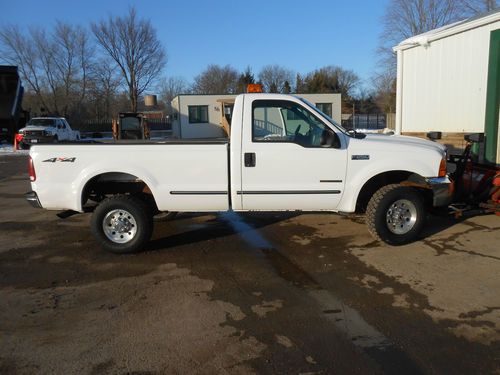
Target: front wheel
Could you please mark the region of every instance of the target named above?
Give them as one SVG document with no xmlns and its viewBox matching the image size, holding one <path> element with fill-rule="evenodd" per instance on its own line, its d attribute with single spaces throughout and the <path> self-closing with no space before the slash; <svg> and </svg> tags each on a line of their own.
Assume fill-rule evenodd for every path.
<svg viewBox="0 0 500 375">
<path fill-rule="evenodd" d="M 377 239 L 391 245 L 403 245 L 415 241 L 424 227 L 426 214 L 424 201 L 420 193 L 415 189 L 411 187 L 402 186 L 398 184 L 391 184 L 383 187 L 376 192 L 370 200 L 366 212 L 366 220 L 370 233 Z"/>
<path fill-rule="evenodd" d="M 91 221 L 91 229 L 94 236 L 104 249 L 111 252 L 121 254 L 132 253 L 142 249 L 149 240 L 151 236 L 153 228 L 153 219 L 149 208 L 146 203 L 139 199 L 131 196 L 119 195 L 105 199 L 98 205 L 93 214 Z"/>
</svg>

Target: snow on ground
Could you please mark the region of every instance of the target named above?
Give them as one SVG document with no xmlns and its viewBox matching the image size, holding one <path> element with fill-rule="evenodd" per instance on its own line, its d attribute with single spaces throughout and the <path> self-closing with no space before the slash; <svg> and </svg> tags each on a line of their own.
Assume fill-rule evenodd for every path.
<svg viewBox="0 0 500 375">
<path fill-rule="evenodd" d="M 6 143 L 0 143 L 0 155 L 13 156 L 21 155 L 25 155 L 29 153 L 29 150 L 14 150 L 14 148 L 12 144 Z"/>
</svg>

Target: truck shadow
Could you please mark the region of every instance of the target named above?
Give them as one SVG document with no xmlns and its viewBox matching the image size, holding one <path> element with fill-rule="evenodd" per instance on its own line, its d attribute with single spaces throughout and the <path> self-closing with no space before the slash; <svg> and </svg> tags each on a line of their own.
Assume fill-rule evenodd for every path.
<svg viewBox="0 0 500 375">
<path fill-rule="evenodd" d="M 493 215 L 490 213 L 478 213 L 474 214 L 468 213 L 460 217 L 456 218 L 452 215 L 438 214 L 433 214 L 428 217 L 426 224 L 420 236 L 421 241 L 427 238 L 440 233 L 458 224 L 466 222 L 470 219 L 475 217 L 489 215 Z M 476 229 L 485 229 L 481 225 L 475 224 L 478 228 Z"/>
<path fill-rule="evenodd" d="M 184 213 L 174 220 L 169 222 L 156 224 L 154 239 L 150 242 L 144 250 L 151 251 L 163 250 L 182 246 L 191 245 L 236 234 L 249 233 L 260 228 L 293 218 L 302 213 L 241 213 L 235 214 L 234 218 L 239 221 L 243 221 L 246 225 L 242 228 L 241 226 L 236 230 L 234 225 L 230 222 L 227 215 L 222 214 L 215 214 L 206 220 L 198 220 L 207 215 L 199 214 L 190 214 Z"/>
<path fill-rule="evenodd" d="M 156 223 L 154 237 L 144 250 L 151 251 L 164 250 L 206 242 L 237 234 L 245 237 L 252 236 L 252 231 L 305 214 L 300 212 L 270 213 L 236 213 L 229 215 L 224 213 L 214 214 L 198 214 L 182 213 L 173 221 Z M 433 214 L 428 217 L 427 222 L 418 240 L 425 240 L 473 217 L 480 216 L 471 214 L 456 218 L 450 215 L 440 214 Z M 242 221 L 245 225 L 239 225 Z"/>
</svg>

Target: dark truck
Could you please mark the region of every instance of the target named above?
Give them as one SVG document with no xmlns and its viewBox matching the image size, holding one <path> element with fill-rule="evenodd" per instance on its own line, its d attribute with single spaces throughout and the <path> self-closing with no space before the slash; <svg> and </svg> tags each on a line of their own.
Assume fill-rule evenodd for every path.
<svg viewBox="0 0 500 375">
<path fill-rule="evenodd" d="M 12 142 L 17 131 L 25 122 L 26 114 L 22 109 L 22 101 L 24 92 L 18 70 L 17 66 L 6 66 L 0 65 L 0 141 L 7 141 Z"/>
</svg>

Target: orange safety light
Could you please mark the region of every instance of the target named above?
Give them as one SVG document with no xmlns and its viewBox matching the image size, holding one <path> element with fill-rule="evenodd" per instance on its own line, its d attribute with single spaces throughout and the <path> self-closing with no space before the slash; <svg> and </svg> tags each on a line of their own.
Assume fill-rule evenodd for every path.
<svg viewBox="0 0 500 375">
<path fill-rule="evenodd" d="M 19 133 L 16 133 L 14 139 L 14 151 L 18 150 L 19 149 L 19 145 L 22 141 L 24 137 L 24 135 Z"/>
<path fill-rule="evenodd" d="M 440 163 L 438 175 L 438 177 L 445 177 L 447 172 L 447 166 L 446 159 L 447 158 L 443 157 Z"/>
<path fill-rule="evenodd" d="M 248 84 L 247 87 L 247 93 L 262 93 L 263 91 L 262 84 Z"/>
</svg>

